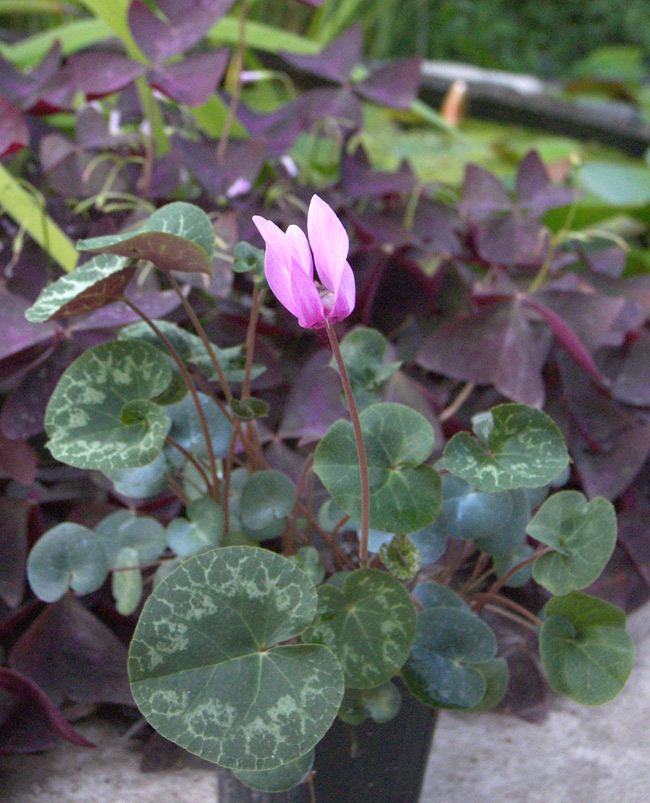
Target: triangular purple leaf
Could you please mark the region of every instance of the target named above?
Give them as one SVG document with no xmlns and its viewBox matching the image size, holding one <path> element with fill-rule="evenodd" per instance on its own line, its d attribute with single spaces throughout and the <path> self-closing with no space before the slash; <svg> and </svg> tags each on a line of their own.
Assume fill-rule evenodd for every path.
<svg viewBox="0 0 650 803">
<path fill-rule="evenodd" d="M 123 89 L 134 81 L 146 71 L 145 66 L 120 54 L 94 51 L 77 53 L 69 57 L 67 63 L 68 67 L 71 71 L 75 85 L 85 95 L 87 100 L 92 100 L 110 95 Z"/>
<path fill-rule="evenodd" d="M 463 200 L 459 208 L 474 220 L 483 220 L 496 211 L 504 211 L 512 208 L 512 200 L 506 188 L 498 178 L 483 168 L 475 164 L 466 165 L 462 194 Z"/>
<path fill-rule="evenodd" d="M 74 730 L 46 694 L 34 682 L 9 668 L 0 667 L 0 754 L 40 752 L 54 745 L 53 735 L 57 735 L 78 746 L 87 747 L 95 746 Z"/>
<path fill-rule="evenodd" d="M 460 315 L 439 327 L 425 342 L 416 355 L 416 363 L 429 370 L 460 380 L 493 385 L 505 396 L 513 401 L 540 407 L 544 399 L 544 388 L 541 375 L 551 339 L 530 326 L 520 301 L 507 301 L 480 308 L 470 315 Z"/>
<path fill-rule="evenodd" d="M 223 49 L 215 52 L 190 54 L 180 61 L 153 70 L 149 76 L 149 84 L 169 97 L 177 103 L 189 106 L 198 106 L 206 102 L 214 92 L 225 72 L 230 54 L 229 49 Z"/>
<path fill-rule="evenodd" d="M 4 94 L 0 93 L 0 157 L 10 155 L 16 151 L 28 145 L 29 141 L 29 133 L 26 122 L 21 112 L 6 98 Z"/>
<path fill-rule="evenodd" d="M 160 18 L 141 0 L 132 0 L 128 13 L 128 23 L 134 39 L 146 57 L 154 64 L 159 65 L 172 57 L 184 52 L 199 42 L 213 25 L 224 15 L 233 4 L 235 0 L 159 0 L 158 5 L 167 18 L 167 22 Z"/>
<path fill-rule="evenodd" d="M 545 167 L 538 154 L 535 150 L 531 150 L 520 162 L 516 178 L 516 191 L 517 201 L 520 206 L 525 208 L 537 218 L 550 209 L 567 205 L 574 199 L 576 193 L 573 189 L 552 184 Z"/>
<path fill-rule="evenodd" d="M 316 56 L 303 56 L 287 53 L 282 54 L 283 59 L 292 65 L 306 72 L 329 80 L 336 83 L 346 83 L 354 67 L 361 62 L 363 36 L 362 25 L 358 24 L 349 28 Z"/>
<path fill-rule="evenodd" d="M 365 149 L 359 145 L 351 155 L 344 148 L 341 163 L 341 189 L 347 198 L 354 200 L 372 196 L 399 195 L 406 195 L 411 192 L 417 181 L 416 177 L 407 161 L 403 161 L 398 171 L 391 173 L 374 170 L 369 162 Z"/>
<path fill-rule="evenodd" d="M 69 595 L 52 605 L 47 606 L 14 646 L 10 655 L 10 666 L 39 685 L 55 703 L 60 704 L 66 700 L 84 703 L 110 702 L 128 705 L 132 703 L 126 668 L 126 648 L 112 632 L 79 602 Z"/>
<path fill-rule="evenodd" d="M 418 93 L 421 81 L 421 59 L 417 57 L 407 59 L 392 61 L 372 72 L 370 76 L 361 82 L 353 84 L 353 88 L 366 99 L 378 104 L 392 108 L 406 110 L 410 108 Z"/>
</svg>

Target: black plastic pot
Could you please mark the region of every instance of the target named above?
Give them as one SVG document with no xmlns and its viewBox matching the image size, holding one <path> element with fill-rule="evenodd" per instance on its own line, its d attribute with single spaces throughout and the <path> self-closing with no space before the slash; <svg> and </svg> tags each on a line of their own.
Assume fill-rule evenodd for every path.
<svg viewBox="0 0 650 803">
<path fill-rule="evenodd" d="M 432 742 L 438 711 L 423 706 L 402 688 L 403 702 L 399 714 L 388 723 L 380 724 L 367 720 L 359 726 L 349 726 L 337 719 L 316 749 L 314 785 L 317 803 L 417 803 Z M 227 770 L 218 770 L 218 803 L 312 803 L 309 788 L 305 785 L 284 793 L 272 794 L 257 792 L 243 785 Z"/>
</svg>

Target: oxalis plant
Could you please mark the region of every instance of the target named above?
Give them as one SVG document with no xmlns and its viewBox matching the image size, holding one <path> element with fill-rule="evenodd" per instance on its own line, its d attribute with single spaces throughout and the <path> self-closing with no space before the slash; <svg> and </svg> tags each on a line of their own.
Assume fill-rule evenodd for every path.
<svg viewBox="0 0 650 803">
<path fill-rule="evenodd" d="M 470 711 L 494 707 L 506 692 L 509 672 L 490 622 L 505 617 L 536 633 L 545 674 L 553 688 L 586 705 L 605 704 L 622 689 L 635 657 L 621 609 L 583 593 L 602 573 L 616 543 L 616 517 L 610 501 L 561 488 L 567 477 L 568 453 L 557 425 L 539 409 L 518 403 L 502 404 L 473 417 L 473 433 L 460 431 L 447 442 L 442 458 L 432 465 L 435 437 L 430 421 L 409 406 L 376 400 L 400 365 L 389 361 L 382 334 L 360 326 L 339 341 L 334 326 L 348 317 L 356 305 L 347 231 L 327 203 L 314 195 L 307 214 L 307 234 L 293 224 L 285 232 L 260 215 L 253 220 L 266 245 L 265 254 L 245 242 L 234 249 L 233 271 L 250 274 L 254 290 L 245 344 L 224 349 L 211 343 L 182 286 L 182 272 L 210 272 L 216 242 L 212 222 L 200 208 L 180 201 L 160 208 L 135 230 L 78 242 L 78 248 L 97 255 L 45 289 L 25 316 L 34 323 L 86 313 L 121 300 L 143 319 L 121 330 L 117 339 L 87 350 L 65 370 L 48 404 L 45 420 L 49 451 L 64 464 L 103 472 L 120 494 L 143 499 L 171 490 L 184 513 L 164 523 L 123 509 L 106 517 L 93 529 L 68 522 L 53 527 L 37 541 L 28 558 L 28 575 L 33 591 L 44 601 L 96 591 L 110 575 L 117 611 L 131 615 L 141 604 L 144 583 L 152 579 L 130 647 L 129 672 L 133 697 L 144 716 L 160 734 L 199 756 L 231 769 L 247 786 L 279 792 L 310 780 L 315 748 L 337 716 L 349 723 L 390 720 L 400 708 L 396 676 L 424 706 Z M 268 465 L 262 445 L 269 405 L 251 394 L 251 384 L 264 368 L 255 363 L 255 339 L 261 315 L 270 316 L 268 289 L 305 329 L 323 330 L 329 342 L 349 417 L 332 424 L 313 451 L 305 446 L 298 480 Z M 177 294 L 194 331 L 150 317 L 123 293 L 136 273 L 153 265 Z M 508 593 L 532 579 L 552 595 L 537 616 Z"/>
</svg>

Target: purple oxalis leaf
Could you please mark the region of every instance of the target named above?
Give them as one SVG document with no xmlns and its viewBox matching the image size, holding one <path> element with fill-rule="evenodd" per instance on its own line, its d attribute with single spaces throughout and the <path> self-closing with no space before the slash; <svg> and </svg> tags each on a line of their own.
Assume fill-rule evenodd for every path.
<svg viewBox="0 0 650 803">
<path fill-rule="evenodd" d="M 512 300 L 481 307 L 470 315 L 460 315 L 439 327 L 424 343 L 416 356 L 416 363 L 427 369 L 460 380 L 493 385 L 505 396 L 513 401 L 540 407 L 545 399 L 541 372 L 547 356 L 551 338 L 531 327 L 520 301 Z"/>
<path fill-rule="evenodd" d="M 0 290 L 0 318 L 2 322 L 2 333 L 0 337 L 0 360 L 3 360 L 25 350 L 37 345 L 48 345 L 61 331 L 60 326 L 54 323 L 38 324 L 31 323 L 24 318 L 24 312 L 31 304 L 26 298 L 13 294 L 6 290 Z"/>
<path fill-rule="evenodd" d="M 61 63 L 61 46 L 59 41 L 55 41 L 49 50 L 40 62 L 30 70 L 23 72 L 19 70 L 10 62 L 0 57 L 0 89 L 21 106 L 28 103 L 30 97 L 55 78 Z"/>
<path fill-rule="evenodd" d="M 283 59 L 292 65 L 304 71 L 337 83 L 346 83 L 353 69 L 361 60 L 363 36 L 362 26 L 358 24 L 349 28 L 316 56 L 303 56 L 286 53 L 282 54 Z"/>
<path fill-rule="evenodd" d="M 404 160 L 397 171 L 393 173 L 379 171 L 372 168 L 363 145 L 359 146 L 352 154 L 343 149 L 340 172 L 341 176 L 341 189 L 347 198 L 354 200 L 370 196 L 405 195 L 411 192 L 417 180 L 408 162 Z"/>
<path fill-rule="evenodd" d="M 123 89 L 134 81 L 146 71 L 145 65 L 136 62 L 120 54 L 104 52 L 93 51 L 73 54 L 68 59 L 67 64 L 72 74 L 75 85 L 85 95 L 87 100 L 92 100 L 110 95 Z"/>
<path fill-rule="evenodd" d="M 557 339 L 566 350 L 573 361 L 579 366 L 595 381 L 603 387 L 607 387 L 609 382 L 599 371 L 590 353 L 578 336 L 559 315 L 533 297 L 527 296 L 524 302 L 538 313 L 551 330 Z"/>
<path fill-rule="evenodd" d="M 467 164 L 465 172 L 462 194 L 463 200 L 459 208 L 473 220 L 483 220 L 489 217 L 495 212 L 509 210 L 512 206 L 512 200 L 503 183 L 490 172 L 475 164 Z"/>
<path fill-rule="evenodd" d="M 158 6 L 167 18 L 167 22 L 158 16 L 141 0 L 132 0 L 128 13 L 128 21 L 131 32 L 137 44 L 147 58 L 154 64 L 159 65 L 172 57 L 184 52 L 199 42 L 213 25 L 233 6 L 234 0 L 159 0 Z"/>
<path fill-rule="evenodd" d="M 9 478 L 20 484 L 26 486 L 32 484 L 35 480 L 38 461 L 38 456 L 34 448 L 26 440 L 15 440 L 7 438 L 0 432 L 0 477 Z"/>
<path fill-rule="evenodd" d="M 561 414 L 564 419 L 563 427 L 566 441 L 586 495 L 591 498 L 600 494 L 611 500 L 623 493 L 640 471 L 650 453 L 650 418 L 637 410 L 632 409 L 609 397 L 595 386 L 584 372 L 576 371 L 573 364 L 566 355 L 559 353 L 557 358 L 562 380 Z"/>
<path fill-rule="evenodd" d="M 157 68 L 150 73 L 148 81 L 153 87 L 166 95 L 177 103 L 189 106 L 198 106 L 206 102 L 214 92 L 225 72 L 230 54 L 229 49 L 223 49 L 215 52 L 190 54 L 181 61 Z"/>
<path fill-rule="evenodd" d="M 550 209 L 567 205 L 575 198 L 575 190 L 568 187 L 559 186 L 552 183 L 544 165 L 537 152 L 532 149 L 520 162 L 516 178 L 516 195 L 519 206 L 528 210 L 537 218 Z"/>
<path fill-rule="evenodd" d="M 78 746 L 87 747 L 95 746 L 75 731 L 70 725 L 47 695 L 30 679 L 9 668 L 0 667 L 0 754 L 39 752 L 54 745 L 53 735 L 57 735 Z"/>
<path fill-rule="evenodd" d="M 1 92 L 0 95 L 0 157 L 9 155 L 29 144 L 29 133 L 26 122 L 20 110 L 13 105 Z"/>
<path fill-rule="evenodd" d="M 397 109 L 408 109 L 417 96 L 421 81 L 421 60 L 418 56 L 408 59 L 393 61 L 373 71 L 367 79 L 352 85 L 353 89 L 366 99 L 378 104 Z"/>
<path fill-rule="evenodd" d="M 126 648 L 114 634 L 79 602 L 71 596 L 67 596 L 52 605 L 48 605 L 16 643 L 10 654 L 10 667 L 40 686 L 58 706 L 66 700 L 85 703 L 106 702 L 130 705 L 132 701 L 126 669 Z"/>
<path fill-rule="evenodd" d="M 508 267 L 534 269 L 540 268 L 548 253 L 550 234 L 546 228 L 535 220 L 525 216 L 517 208 L 505 214 L 498 214 L 488 219 L 474 224 L 471 228 L 472 236 L 477 252 L 481 259 L 490 265 L 502 265 Z"/>
<path fill-rule="evenodd" d="M 338 419 L 349 417 L 341 398 L 341 386 L 334 369 L 330 367 L 331 353 L 324 350 L 316 353 L 303 365 L 288 395 L 279 432 L 280 437 L 287 439 L 298 438 L 300 446 L 320 440 L 330 426 Z"/>
<path fill-rule="evenodd" d="M 650 406 L 650 333 L 644 329 L 639 332 L 637 337 L 626 350 L 622 364 L 613 383 L 612 392 L 615 398 L 626 403 L 643 407 Z"/>
</svg>

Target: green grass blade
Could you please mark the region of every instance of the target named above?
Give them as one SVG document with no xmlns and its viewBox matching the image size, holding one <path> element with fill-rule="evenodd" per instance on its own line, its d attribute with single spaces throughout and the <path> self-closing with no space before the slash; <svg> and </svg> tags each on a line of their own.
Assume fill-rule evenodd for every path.
<svg viewBox="0 0 650 803">
<path fill-rule="evenodd" d="M 0 163 L 0 204 L 4 210 L 38 242 L 50 256 L 54 260 L 65 270 L 69 272 L 75 268 L 78 256 L 74 246 L 70 240 L 54 221 L 46 214 L 43 208 L 33 196 L 21 186 L 19 182 Z"/>
</svg>

